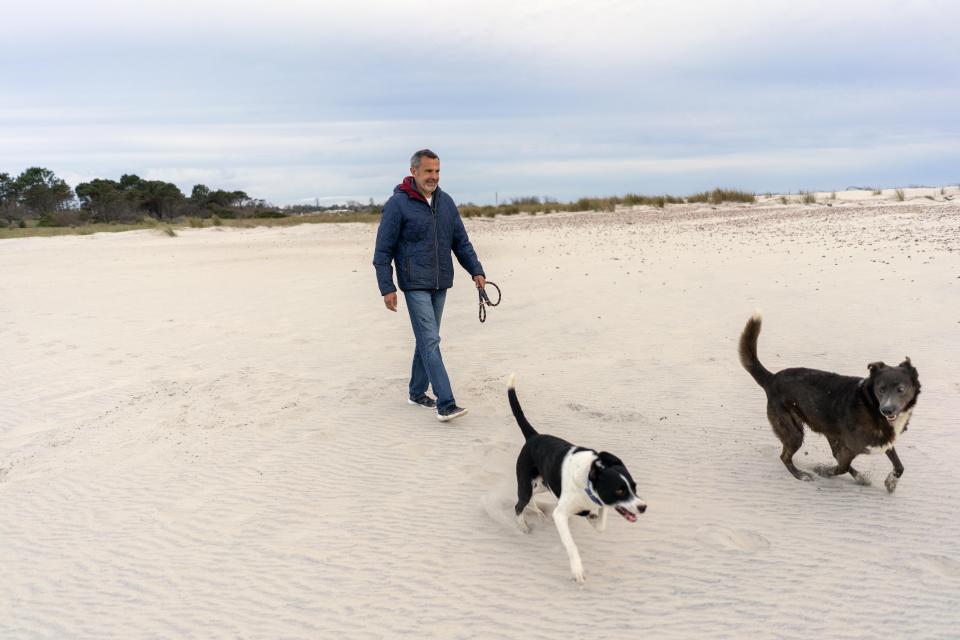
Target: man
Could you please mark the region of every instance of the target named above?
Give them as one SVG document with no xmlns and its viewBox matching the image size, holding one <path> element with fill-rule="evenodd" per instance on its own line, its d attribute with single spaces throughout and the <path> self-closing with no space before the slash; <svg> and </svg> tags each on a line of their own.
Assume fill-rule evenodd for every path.
<svg viewBox="0 0 960 640">
<path fill-rule="evenodd" d="M 452 198 L 438 188 L 440 168 L 439 157 L 427 148 L 412 155 L 409 175 L 394 189 L 394 193 L 384 206 L 377 236 L 373 262 L 381 295 L 388 310 L 397 312 L 397 289 L 394 285 L 392 261 L 396 264 L 399 288 L 403 291 L 416 342 L 408 393 L 408 404 L 437 410 L 437 419 L 445 422 L 467 414 L 467 409 L 457 406 L 439 348 L 439 330 L 447 288 L 453 285 L 454 272 L 450 251 L 471 275 L 478 289 L 485 286 L 485 275 Z M 427 395 L 428 382 L 437 396 L 436 400 Z"/>
</svg>

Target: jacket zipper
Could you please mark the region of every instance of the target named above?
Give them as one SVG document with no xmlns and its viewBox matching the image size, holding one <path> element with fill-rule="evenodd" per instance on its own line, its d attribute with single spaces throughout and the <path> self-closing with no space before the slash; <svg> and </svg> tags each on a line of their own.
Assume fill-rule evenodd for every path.
<svg viewBox="0 0 960 640">
<path fill-rule="evenodd" d="M 437 193 L 439 189 L 435 189 L 432 195 L 431 201 L 429 205 L 433 216 L 434 228 L 435 252 L 436 284 L 435 290 L 439 290 L 439 261 L 438 238 L 438 227 L 436 206 L 437 198 Z"/>
</svg>

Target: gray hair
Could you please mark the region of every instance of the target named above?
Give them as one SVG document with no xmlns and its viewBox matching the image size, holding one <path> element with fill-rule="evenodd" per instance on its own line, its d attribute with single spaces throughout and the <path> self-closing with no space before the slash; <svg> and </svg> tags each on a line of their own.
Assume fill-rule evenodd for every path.
<svg viewBox="0 0 960 640">
<path fill-rule="evenodd" d="M 425 157 L 433 159 L 439 159 L 438 155 L 429 149 L 421 149 L 413 154 L 410 161 L 411 168 L 418 169 L 421 163 L 421 159 Z"/>
</svg>

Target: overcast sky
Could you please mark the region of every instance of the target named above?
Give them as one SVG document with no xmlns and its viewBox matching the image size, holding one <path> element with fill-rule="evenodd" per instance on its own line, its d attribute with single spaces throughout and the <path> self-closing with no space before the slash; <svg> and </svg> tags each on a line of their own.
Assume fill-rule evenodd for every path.
<svg viewBox="0 0 960 640">
<path fill-rule="evenodd" d="M 721 186 L 764 192 L 843 189 L 851 185 L 957 184 L 960 177 L 960 4 L 954 1 L 716 1 L 467 1 L 143 0 L 139 2 L 34 0 L 7 4 L 0 14 L 0 171 L 15 174 L 30 166 L 48 166 L 72 185 L 96 177 L 117 179 L 123 172 L 174 182 L 187 194 L 196 182 L 215 188 L 239 189 L 277 204 L 385 199 L 407 170 L 413 150 L 428 146 L 442 157 L 442 186 L 460 202 L 486 203 L 529 194 L 569 200 L 584 195 L 686 193 Z"/>
</svg>

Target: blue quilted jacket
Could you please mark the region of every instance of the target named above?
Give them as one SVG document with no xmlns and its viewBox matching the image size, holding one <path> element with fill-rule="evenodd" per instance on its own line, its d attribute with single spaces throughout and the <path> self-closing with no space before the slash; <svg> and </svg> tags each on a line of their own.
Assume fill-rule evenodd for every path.
<svg viewBox="0 0 960 640">
<path fill-rule="evenodd" d="M 451 251 L 470 276 L 485 275 L 474 249 L 468 237 L 458 210 L 451 197 L 438 188 L 433 192 L 432 207 L 417 190 L 411 175 L 393 190 L 393 195 L 384 206 L 378 230 L 373 261 L 381 296 L 397 290 L 393 282 L 393 262 L 396 266 L 398 283 L 401 290 L 434 290 L 450 288 L 453 284 L 454 274 Z"/>
</svg>

